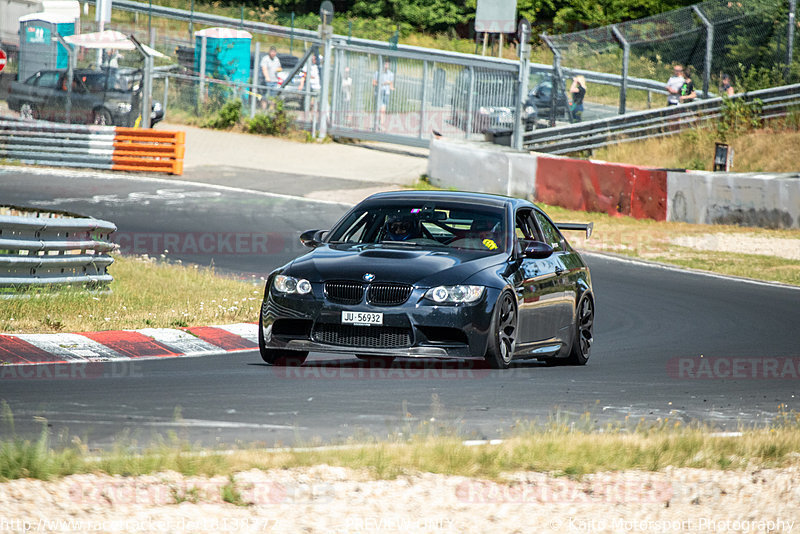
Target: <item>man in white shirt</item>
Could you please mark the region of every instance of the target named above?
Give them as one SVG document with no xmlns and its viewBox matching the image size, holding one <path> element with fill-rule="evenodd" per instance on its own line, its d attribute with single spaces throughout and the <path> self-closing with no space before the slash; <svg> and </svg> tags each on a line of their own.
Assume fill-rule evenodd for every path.
<svg viewBox="0 0 800 534">
<path fill-rule="evenodd" d="M 675 64 L 673 72 L 673 76 L 669 78 L 666 87 L 668 92 L 667 105 L 678 105 L 680 102 L 680 95 L 681 89 L 684 83 L 683 68 L 681 64 Z"/>
<path fill-rule="evenodd" d="M 267 98 L 273 95 L 278 86 L 278 74 L 282 69 L 280 61 L 277 57 L 277 51 L 274 46 L 270 48 L 269 53 L 262 58 L 260 62 L 260 67 L 264 78 L 264 82 L 267 88 L 263 95 L 262 101 L 261 105 L 262 109 L 266 109 Z"/>
<path fill-rule="evenodd" d="M 380 113 L 380 129 L 384 129 L 385 118 L 389 97 L 394 88 L 394 74 L 390 69 L 390 63 L 387 59 L 384 64 L 382 73 L 376 73 L 373 82 L 373 86 L 377 87 L 379 76 L 381 81 L 381 86 L 378 90 Z"/>
</svg>

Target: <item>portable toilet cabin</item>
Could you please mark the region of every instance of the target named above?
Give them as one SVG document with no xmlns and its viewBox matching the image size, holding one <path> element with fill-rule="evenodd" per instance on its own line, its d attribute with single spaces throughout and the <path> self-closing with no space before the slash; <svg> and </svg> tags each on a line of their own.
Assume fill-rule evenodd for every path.
<svg viewBox="0 0 800 534">
<path fill-rule="evenodd" d="M 200 73 L 201 68 L 201 58 L 204 36 L 206 41 L 205 50 L 205 77 L 246 85 L 250 83 L 251 67 L 250 63 L 251 57 L 250 51 L 252 35 L 246 31 L 223 28 L 209 28 L 195 32 L 194 72 Z M 209 95 L 219 95 L 226 99 L 232 92 L 232 88 L 211 83 L 209 89 Z"/>
<path fill-rule="evenodd" d="M 57 33 L 63 37 L 73 35 L 75 31 L 76 20 L 62 13 L 33 13 L 19 18 L 19 40 L 18 81 L 24 81 L 40 70 L 51 69 L 68 69 L 68 52 L 53 36 Z"/>
</svg>

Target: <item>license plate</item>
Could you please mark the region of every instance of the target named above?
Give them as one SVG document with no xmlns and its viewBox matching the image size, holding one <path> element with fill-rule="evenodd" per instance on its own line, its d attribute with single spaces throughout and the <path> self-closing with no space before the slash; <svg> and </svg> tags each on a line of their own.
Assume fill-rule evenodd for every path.
<svg viewBox="0 0 800 534">
<path fill-rule="evenodd" d="M 383 313 L 359 312 L 347 311 L 343 311 L 341 321 L 343 324 L 366 325 L 383 325 Z"/>
</svg>

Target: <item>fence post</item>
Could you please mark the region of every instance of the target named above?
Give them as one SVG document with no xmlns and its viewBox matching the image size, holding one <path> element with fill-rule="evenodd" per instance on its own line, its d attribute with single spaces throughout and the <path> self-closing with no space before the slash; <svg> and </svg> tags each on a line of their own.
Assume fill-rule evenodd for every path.
<svg viewBox="0 0 800 534">
<path fill-rule="evenodd" d="M 519 54 L 520 58 L 519 69 L 519 80 L 515 111 L 515 119 L 512 146 L 517 150 L 521 151 L 523 146 L 524 127 L 524 123 L 522 119 L 522 114 L 524 103 L 527 97 L 529 72 L 529 61 L 530 45 L 529 43 L 531 31 L 530 22 L 524 18 L 519 23 L 518 29 L 519 43 Z"/>
<path fill-rule="evenodd" d="M 622 78 L 621 82 L 620 91 L 619 114 L 621 115 L 626 112 L 626 99 L 629 61 L 630 45 L 619 30 L 616 24 L 611 26 L 611 27 L 614 34 L 622 46 L 623 50 Z"/>
<path fill-rule="evenodd" d="M 375 104 L 374 117 L 374 131 L 378 131 L 380 128 L 380 109 L 381 91 L 383 79 L 383 55 L 378 53 L 378 68 L 376 76 L 376 81 L 374 99 Z"/>
<path fill-rule="evenodd" d="M 344 62 L 342 49 L 336 47 L 335 56 L 335 70 L 332 70 L 331 75 L 332 79 L 331 102 L 329 113 L 330 118 L 329 123 L 331 127 L 337 124 L 341 125 L 341 116 L 336 116 L 341 114 L 340 110 L 341 88 L 343 77 Z M 330 53 L 334 56 L 334 51 Z M 351 94 L 352 96 L 352 87 Z"/>
<path fill-rule="evenodd" d="M 70 47 L 59 33 L 55 33 L 54 36 L 61 46 L 66 50 L 68 57 L 67 86 L 67 94 L 65 110 L 65 117 L 67 125 L 71 123 L 72 88 L 75 65 L 75 55 L 73 49 Z"/>
<path fill-rule="evenodd" d="M 166 120 L 167 112 L 167 107 L 169 91 L 169 74 L 165 72 L 164 81 L 164 96 L 162 106 L 164 117 Z"/>
<path fill-rule="evenodd" d="M 552 42 L 550 38 L 545 32 L 540 36 L 551 50 L 554 56 L 553 63 L 552 88 L 551 93 L 550 120 L 550 126 L 554 127 L 556 122 L 555 117 L 556 113 L 557 95 L 558 95 L 557 88 L 560 88 L 561 70 L 561 55 L 559 50 Z"/>
<path fill-rule="evenodd" d="M 207 45 L 207 39 L 206 35 L 202 35 L 201 40 L 200 70 L 199 77 L 199 89 L 198 102 L 202 104 L 205 102 L 205 85 Z"/>
<path fill-rule="evenodd" d="M 472 127 L 474 106 L 475 80 L 475 72 L 473 66 L 469 66 L 469 80 L 467 104 L 467 120 L 465 132 L 465 138 L 468 138 L 472 132 Z"/>
<path fill-rule="evenodd" d="M 794 31 L 796 16 L 797 0 L 789 0 L 789 9 L 787 37 L 787 46 L 786 69 L 785 77 L 786 75 L 788 77 L 790 67 L 793 59 L 794 37 Z"/>
<path fill-rule="evenodd" d="M 322 4 L 320 10 L 321 25 L 320 26 L 320 36 L 323 40 L 324 46 L 324 62 L 322 66 L 322 82 L 321 93 L 319 97 L 320 102 L 319 111 L 320 114 L 319 125 L 320 123 L 318 139 L 323 140 L 327 134 L 327 127 L 329 119 L 329 99 L 331 84 L 331 64 L 333 63 L 332 50 L 332 39 L 333 31 L 332 24 L 334 12 L 333 4 L 329 0 L 325 0 Z"/>
<path fill-rule="evenodd" d="M 427 109 L 426 108 L 428 69 L 428 60 L 423 60 L 423 69 L 422 82 L 420 94 L 421 103 L 420 110 L 420 115 L 419 138 L 423 138 L 425 129 Z"/>
<path fill-rule="evenodd" d="M 253 66 L 252 81 L 250 99 L 251 103 L 250 108 L 250 119 L 254 117 L 256 110 L 256 105 L 258 90 L 259 69 L 260 61 L 259 63 L 260 55 L 260 44 L 257 40 L 255 44 Z"/>
<path fill-rule="evenodd" d="M 692 6 L 692 8 L 695 13 L 702 22 L 706 28 L 706 48 L 703 83 L 704 98 L 709 98 L 711 68 L 712 68 L 714 29 L 713 25 L 701 11 L 697 5 Z"/>
</svg>

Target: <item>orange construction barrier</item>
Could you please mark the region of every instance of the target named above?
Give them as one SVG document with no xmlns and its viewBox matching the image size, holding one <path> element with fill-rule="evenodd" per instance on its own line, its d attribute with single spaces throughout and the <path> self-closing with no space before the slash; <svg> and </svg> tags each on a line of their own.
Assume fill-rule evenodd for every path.
<svg viewBox="0 0 800 534">
<path fill-rule="evenodd" d="M 185 150 L 185 132 L 179 131 L 167 131 L 147 129 L 116 127 L 112 165 L 112 170 L 155 172 L 163 172 L 176 175 L 181 175 L 183 171 L 183 162 Z"/>
</svg>

